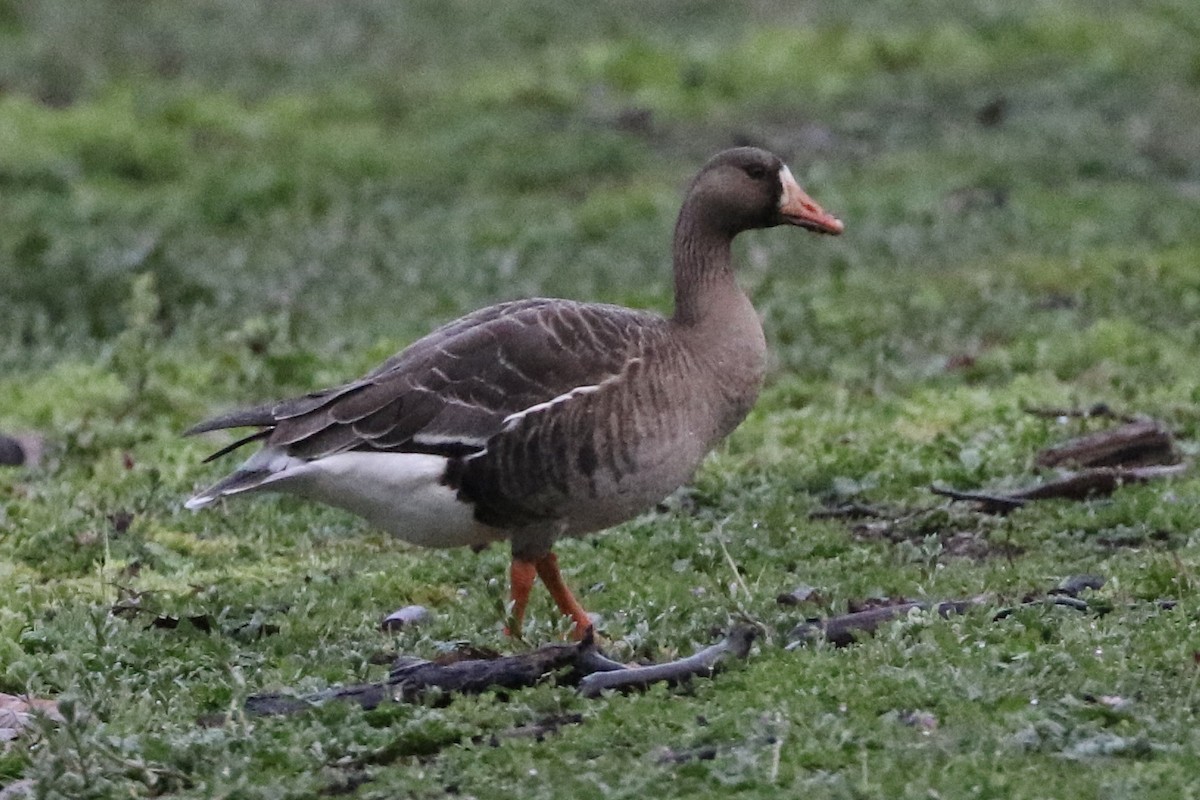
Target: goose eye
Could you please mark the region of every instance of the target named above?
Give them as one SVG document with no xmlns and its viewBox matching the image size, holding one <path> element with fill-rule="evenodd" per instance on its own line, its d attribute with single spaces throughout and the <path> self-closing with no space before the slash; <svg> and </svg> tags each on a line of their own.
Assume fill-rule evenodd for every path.
<svg viewBox="0 0 1200 800">
<path fill-rule="evenodd" d="M 754 180 L 760 180 L 766 177 L 768 172 L 766 168 L 759 164 L 745 165 L 744 170 L 749 177 Z"/>
</svg>

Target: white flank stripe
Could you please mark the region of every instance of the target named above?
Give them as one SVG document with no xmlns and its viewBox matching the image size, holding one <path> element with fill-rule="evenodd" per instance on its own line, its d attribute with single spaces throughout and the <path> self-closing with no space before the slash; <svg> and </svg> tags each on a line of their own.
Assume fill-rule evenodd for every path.
<svg viewBox="0 0 1200 800">
<path fill-rule="evenodd" d="M 542 411 L 570 400 L 574 397 L 596 392 L 600 389 L 602 384 L 595 384 L 576 387 L 548 401 L 536 404 L 506 417 L 502 423 L 501 432 L 511 431 L 525 416 Z"/>
<path fill-rule="evenodd" d="M 567 402 L 576 397 L 597 392 L 604 387 L 623 379 L 630 368 L 642 361 L 641 357 L 636 357 L 629 360 L 622 368 L 621 372 L 610 376 L 597 384 L 576 387 L 545 402 L 536 404 L 506 417 L 502 423 L 501 432 L 506 432 L 511 430 L 525 417 Z"/>
<path fill-rule="evenodd" d="M 426 445 L 461 444 L 472 446 L 481 446 L 486 444 L 486 438 L 464 435 L 423 433 L 414 434 L 413 441 L 419 444 Z"/>
</svg>

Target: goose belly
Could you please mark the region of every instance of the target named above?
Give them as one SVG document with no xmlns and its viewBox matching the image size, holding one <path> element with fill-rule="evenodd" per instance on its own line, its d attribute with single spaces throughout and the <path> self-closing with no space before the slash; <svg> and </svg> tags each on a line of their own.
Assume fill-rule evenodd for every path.
<svg viewBox="0 0 1200 800">
<path fill-rule="evenodd" d="M 710 448 L 703 437 L 684 436 L 674 441 L 658 441 L 655 446 L 639 447 L 624 460 L 618 460 L 606 469 L 602 467 L 589 474 L 576 475 L 576 498 L 567 519 L 566 536 L 577 536 L 601 530 L 628 520 L 649 510 L 691 479 Z"/>
<path fill-rule="evenodd" d="M 412 544 L 434 548 L 482 545 L 504 538 L 506 534 L 476 521 L 471 505 L 460 500 L 455 492 L 443 483 L 448 459 L 434 454 L 346 452 L 325 457 L 290 468 L 271 484 L 270 488 L 315 500 L 350 512 L 363 518 L 376 527 Z"/>
</svg>

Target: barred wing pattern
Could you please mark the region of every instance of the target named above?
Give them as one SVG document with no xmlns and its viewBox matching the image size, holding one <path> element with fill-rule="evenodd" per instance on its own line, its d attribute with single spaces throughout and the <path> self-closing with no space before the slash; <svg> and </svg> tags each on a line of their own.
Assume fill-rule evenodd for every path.
<svg viewBox="0 0 1200 800">
<path fill-rule="evenodd" d="M 349 451 L 433 454 L 455 459 L 483 452 L 490 442 L 517 428 L 511 419 L 531 410 L 565 401 L 575 391 L 604 384 L 623 374 L 651 343 L 665 336 L 666 321 L 655 315 L 614 306 L 532 298 L 488 307 L 441 327 L 393 357 L 360 380 L 293 399 L 227 414 L 194 426 L 189 434 L 225 428 L 255 426 L 261 430 L 216 453 L 213 458 L 249 441 L 266 438 L 266 446 L 307 462 Z"/>
</svg>

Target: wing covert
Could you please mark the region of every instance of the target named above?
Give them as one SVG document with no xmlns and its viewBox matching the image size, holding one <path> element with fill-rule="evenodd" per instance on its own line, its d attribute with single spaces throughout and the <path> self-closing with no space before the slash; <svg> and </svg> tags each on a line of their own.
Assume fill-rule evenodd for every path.
<svg viewBox="0 0 1200 800">
<path fill-rule="evenodd" d="M 236 412 L 196 426 L 196 431 L 250 424 L 269 430 L 268 445 L 282 447 L 291 455 L 310 460 L 344 451 L 427 452 L 459 457 L 482 449 L 507 417 L 579 387 L 599 383 L 620 372 L 666 322 L 659 316 L 618 307 L 557 300 L 533 299 L 488 307 L 441 327 L 384 362 L 360 380 L 246 412 Z"/>
</svg>

